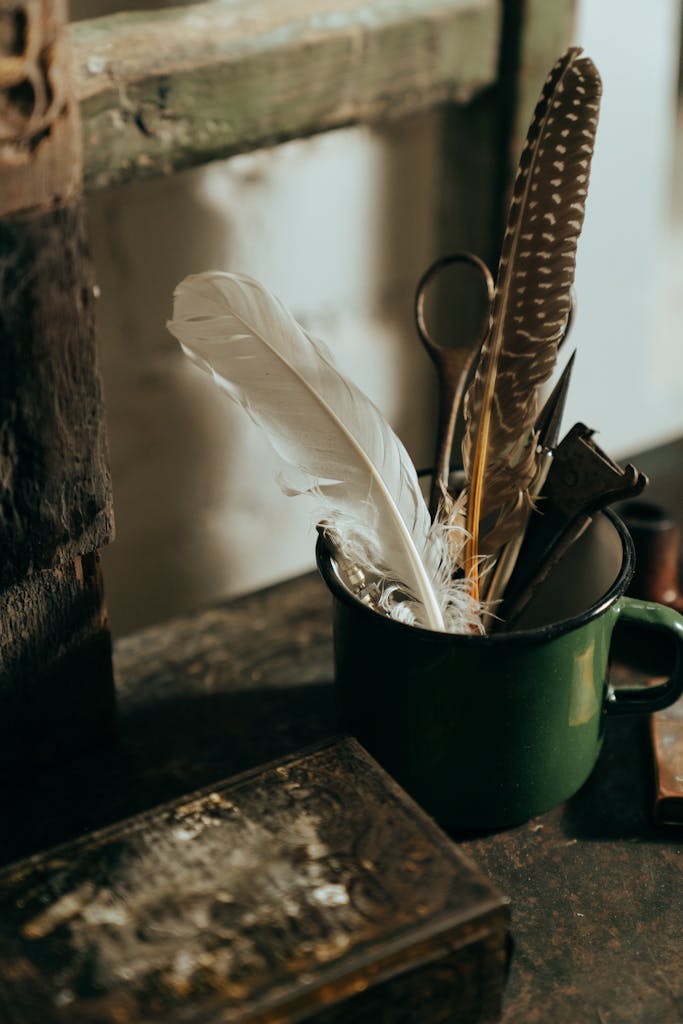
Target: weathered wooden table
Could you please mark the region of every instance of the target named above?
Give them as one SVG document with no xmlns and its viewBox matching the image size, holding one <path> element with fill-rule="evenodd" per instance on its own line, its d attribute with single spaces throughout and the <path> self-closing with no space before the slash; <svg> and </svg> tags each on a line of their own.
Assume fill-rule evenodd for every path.
<svg viewBox="0 0 683 1024">
<path fill-rule="evenodd" d="M 311 575 L 214 607 L 119 641 L 115 657 L 118 691 L 118 733 L 114 743 L 55 768 L 4 785 L 0 797 L 0 858 L 2 864 L 319 740 L 339 730 L 332 684 L 331 619 L 329 601 L 318 576 Z M 609 722 L 605 747 L 592 778 L 572 801 L 518 828 L 491 835 L 456 837 L 483 870 L 511 897 L 515 952 L 506 997 L 505 1022 L 678 1024 L 683 1018 L 683 877 L 683 830 L 657 829 L 650 823 L 651 773 L 647 734 L 642 722 L 618 718 Z M 639 468 L 662 473 L 651 494 L 683 512 L 683 497 L 678 473 L 683 443 L 640 457 Z"/>
</svg>

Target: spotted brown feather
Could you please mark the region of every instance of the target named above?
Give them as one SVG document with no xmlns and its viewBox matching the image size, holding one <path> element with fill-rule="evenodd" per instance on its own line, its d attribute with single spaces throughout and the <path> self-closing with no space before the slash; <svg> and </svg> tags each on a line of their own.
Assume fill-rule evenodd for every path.
<svg viewBox="0 0 683 1024">
<path fill-rule="evenodd" d="M 521 156 L 504 237 L 488 337 L 483 348 L 477 372 L 465 398 L 466 431 L 463 443 L 463 461 L 468 482 L 468 529 L 472 538 L 468 550 L 468 566 L 477 589 L 476 566 L 479 553 L 480 523 L 489 520 L 488 549 L 494 536 L 496 549 L 513 535 L 518 524 L 516 511 L 523 505 L 537 466 L 533 427 L 537 412 L 539 387 L 551 376 L 570 309 L 570 292 L 574 277 L 577 242 L 583 223 L 590 167 L 597 126 L 601 88 L 599 73 L 589 58 L 580 58 L 581 49 L 571 48 L 556 63 L 546 81 Z"/>
</svg>

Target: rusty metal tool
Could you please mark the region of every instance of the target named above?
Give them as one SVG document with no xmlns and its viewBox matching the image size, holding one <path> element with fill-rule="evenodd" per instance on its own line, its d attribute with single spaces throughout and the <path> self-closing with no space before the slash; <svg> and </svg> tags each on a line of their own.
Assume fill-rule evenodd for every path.
<svg viewBox="0 0 683 1024">
<path fill-rule="evenodd" d="M 544 488 L 538 500 L 538 508 L 532 515 L 519 556 L 498 612 L 501 620 L 501 629 L 509 629 L 530 601 L 537 588 L 560 559 L 591 523 L 594 513 L 616 502 L 639 495 L 647 484 L 648 478 L 630 464 L 622 468 L 607 455 L 593 440 L 594 431 L 582 423 L 576 423 L 556 449 Z"/>
</svg>

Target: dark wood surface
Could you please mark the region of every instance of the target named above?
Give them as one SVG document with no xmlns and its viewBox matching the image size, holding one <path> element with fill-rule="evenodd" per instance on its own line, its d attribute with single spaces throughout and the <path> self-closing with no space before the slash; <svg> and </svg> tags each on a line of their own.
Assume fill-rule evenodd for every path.
<svg viewBox="0 0 683 1024">
<path fill-rule="evenodd" d="M 0 793 L 0 854 L 4 863 L 321 740 L 340 729 L 333 694 L 330 602 L 319 579 L 313 575 L 199 612 L 119 641 L 114 652 L 118 689 L 118 732 L 115 744 L 29 777 L 22 771 L 4 784 Z M 653 825 L 651 754 L 646 723 L 627 719 L 609 721 L 605 746 L 591 780 L 569 803 L 520 827 L 493 835 L 456 837 L 478 865 L 511 899 L 515 952 L 506 995 L 504 1020 L 510 1024 L 552 1021 L 561 1024 L 679 1024 L 683 1017 L 683 831 Z M 679 519 L 683 513 L 683 486 L 680 473 L 683 441 L 637 458 L 637 466 L 653 476 L 650 497 L 667 504 Z"/>
</svg>

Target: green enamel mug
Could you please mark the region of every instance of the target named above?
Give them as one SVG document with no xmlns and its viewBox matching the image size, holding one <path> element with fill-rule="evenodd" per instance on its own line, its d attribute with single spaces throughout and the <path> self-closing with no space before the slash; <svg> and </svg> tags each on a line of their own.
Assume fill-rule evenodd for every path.
<svg viewBox="0 0 683 1024">
<path fill-rule="evenodd" d="M 668 607 L 624 596 L 634 569 L 633 544 L 621 520 L 609 511 L 600 515 L 549 575 L 513 631 L 485 636 L 438 633 L 392 620 L 359 601 L 343 583 L 323 535 L 317 545 L 318 567 L 334 599 L 335 682 L 346 726 L 411 795 L 443 825 L 466 829 L 488 829 L 518 824 L 570 798 L 590 776 L 601 750 L 606 720 L 612 715 L 649 713 L 669 706 L 683 691 L 683 618 Z M 660 633 L 675 652 L 670 679 L 653 686 L 619 690 L 609 684 L 610 646 L 617 621 Z"/>
</svg>

